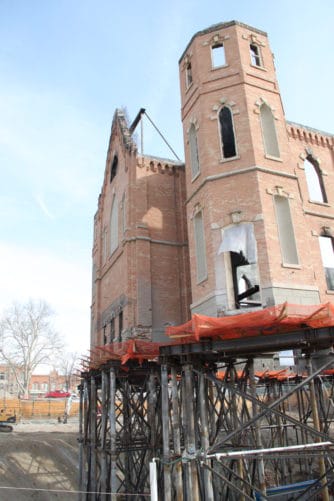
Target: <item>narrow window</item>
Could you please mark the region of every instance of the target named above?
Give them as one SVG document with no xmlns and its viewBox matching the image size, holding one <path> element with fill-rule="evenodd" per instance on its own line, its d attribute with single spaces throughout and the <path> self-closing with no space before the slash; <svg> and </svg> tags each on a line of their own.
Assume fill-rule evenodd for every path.
<svg viewBox="0 0 334 501">
<path fill-rule="evenodd" d="M 260 108 L 260 113 L 264 144 L 266 156 L 267 155 L 278 158 L 280 157 L 280 155 L 277 138 L 276 131 L 275 123 L 272 111 L 267 104 L 263 103 Z"/>
<path fill-rule="evenodd" d="M 118 209 L 116 196 L 114 195 L 112 204 L 110 222 L 110 254 L 111 254 L 115 251 L 118 246 Z"/>
<path fill-rule="evenodd" d="M 205 247 L 205 237 L 204 232 L 203 217 L 202 210 L 195 215 L 194 220 L 195 242 L 196 255 L 197 275 L 197 281 L 199 282 L 207 278 L 206 250 Z"/>
<path fill-rule="evenodd" d="M 122 230 L 123 234 L 125 233 L 126 229 L 126 202 L 125 193 L 123 193 L 122 200 Z"/>
<path fill-rule="evenodd" d="M 222 43 L 218 43 L 212 46 L 212 64 L 213 68 L 214 68 L 226 65 L 225 52 L 224 47 Z"/>
<path fill-rule="evenodd" d="M 325 192 L 324 185 L 319 165 L 310 155 L 304 160 L 304 167 L 308 190 L 311 201 L 327 203 L 327 197 Z"/>
<path fill-rule="evenodd" d="M 118 164 L 118 157 L 116 154 L 113 159 L 112 166 L 111 164 L 110 178 L 110 182 L 112 182 L 113 178 L 116 176 Z"/>
<path fill-rule="evenodd" d="M 188 88 L 192 83 L 193 82 L 192 71 L 191 63 L 189 61 L 186 65 L 186 87 Z"/>
<path fill-rule="evenodd" d="M 275 194 L 274 199 L 278 229 L 278 232 L 282 256 L 283 262 L 285 264 L 290 264 L 295 265 L 299 263 L 298 259 L 297 250 L 293 228 L 290 210 L 289 200 L 285 197 L 284 197 Z"/>
<path fill-rule="evenodd" d="M 328 290 L 334 290 L 334 255 L 333 238 L 328 236 L 319 236 L 319 242 L 322 260 L 323 265 L 325 272 L 327 287 Z"/>
<path fill-rule="evenodd" d="M 219 115 L 220 130 L 221 136 L 222 152 L 223 158 L 228 158 L 235 157 L 236 155 L 235 137 L 234 135 L 232 115 L 231 110 L 225 106 L 220 110 Z"/>
<path fill-rule="evenodd" d="M 197 137 L 196 129 L 194 124 L 191 124 L 189 131 L 189 138 L 190 154 L 190 158 L 191 168 L 192 178 L 193 178 L 198 174 L 200 169 L 199 164 L 198 152 Z"/>
<path fill-rule="evenodd" d="M 262 67 L 262 64 L 260 50 L 258 46 L 254 44 L 250 44 L 250 50 L 251 64 L 255 66 Z"/>
<path fill-rule="evenodd" d="M 122 339 L 123 322 L 123 312 L 122 309 L 119 313 L 119 331 L 118 338 L 120 342 Z"/>
<path fill-rule="evenodd" d="M 107 338 L 106 329 L 106 325 L 104 325 L 103 328 L 103 343 L 104 345 L 107 344 Z"/>
<path fill-rule="evenodd" d="M 110 321 L 110 335 L 109 337 L 110 341 L 108 342 L 112 343 L 115 337 L 115 320 L 113 317 Z"/>
</svg>

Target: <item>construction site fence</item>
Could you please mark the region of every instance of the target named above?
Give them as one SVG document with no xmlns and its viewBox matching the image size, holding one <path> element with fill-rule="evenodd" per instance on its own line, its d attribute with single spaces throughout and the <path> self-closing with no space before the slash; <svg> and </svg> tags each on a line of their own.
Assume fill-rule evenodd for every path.
<svg viewBox="0 0 334 501">
<path fill-rule="evenodd" d="M 22 419 L 55 418 L 62 416 L 69 410 L 68 417 L 79 416 L 79 401 L 75 402 L 72 401 L 69 409 L 67 399 L 63 399 L 55 400 L 51 399 L 35 400 L 11 399 L 5 398 L 7 399 L 0 399 L 0 409 L 5 409 L 7 414 L 10 413 L 16 416 L 17 421 Z"/>
</svg>

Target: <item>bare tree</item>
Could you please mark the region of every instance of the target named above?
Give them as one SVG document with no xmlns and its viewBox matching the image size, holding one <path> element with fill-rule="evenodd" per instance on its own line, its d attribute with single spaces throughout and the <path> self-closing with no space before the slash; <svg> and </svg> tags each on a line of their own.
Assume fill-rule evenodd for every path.
<svg viewBox="0 0 334 501">
<path fill-rule="evenodd" d="M 51 323 L 52 311 L 48 304 L 44 301 L 30 301 L 24 304 L 15 303 L 4 313 L 0 321 L 0 355 L 3 360 L 12 370 L 15 376 L 21 394 L 28 396 L 29 385 L 32 374 L 38 365 L 44 363 L 52 362 L 57 355 L 63 349 L 63 344 L 59 336 L 54 330 Z"/>
<path fill-rule="evenodd" d="M 72 383 L 74 383 L 77 376 L 75 376 L 75 369 L 78 367 L 80 359 L 80 354 L 75 352 L 68 352 L 59 360 L 55 367 L 59 372 L 60 375 L 64 376 L 65 380 L 65 386 L 67 392 L 72 388 Z"/>
</svg>

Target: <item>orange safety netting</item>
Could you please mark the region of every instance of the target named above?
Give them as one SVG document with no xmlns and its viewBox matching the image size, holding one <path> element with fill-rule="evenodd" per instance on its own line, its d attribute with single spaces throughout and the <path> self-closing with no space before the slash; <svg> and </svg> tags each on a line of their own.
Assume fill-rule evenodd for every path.
<svg viewBox="0 0 334 501">
<path fill-rule="evenodd" d="M 285 381 L 296 378 L 299 375 L 287 368 L 277 370 L 272 370 L 266 369 L 263 371 L 255 371 L 255 377 L 259 380 L 268 380 Z M 229 371 L 223 370 L 218 370 L 217 373 L 217 378 L 221 380 L 230 380 L 231 378 Z M 234 378 L 237 380 L 243 380 L 247 378 L 247 374 L 242 370 L 239 370 L 234 372 Z"/>
<path fill-rule="evenodd" d="M 245 337 L 276 334 L 295 331 L 299 329 L 308 327 L 315 328 L 334 326 L 334 304 L 328 303 L 317 305 L 298 305 L 285 302 L 284 304 L 268 307 L 264 309 L 252 312 L 216 318 L 198 314 L 194 314 L 191 321 L 179 326 L 171 326 L 166 328 L 166 335 L 182 343 L 192 340 L 198 341 L 203 338 L 233 339 Z"/>
<path fill-rule="evenodd" d="M 96 347 L 90 351 L 90 357 L 82 360 L 83 366 L 87 369 L 97 368 L 111 360 L 119 360 L 123 365 L 129 360 L 137 360 L 140 364 L 145 360 L 151 360 L 159 356 L 159 348 L 162 344 L 153 342 L 135 339 L 129 339 L 131 340 Z"/>
</svg>

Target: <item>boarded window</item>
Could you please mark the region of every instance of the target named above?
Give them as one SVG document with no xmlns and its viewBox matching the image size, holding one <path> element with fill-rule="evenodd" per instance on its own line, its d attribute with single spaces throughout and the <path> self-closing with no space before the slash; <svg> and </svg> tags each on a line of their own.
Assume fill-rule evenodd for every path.
<svg viewBox="0 0 334 501">
<path fill-rule="evenodd" d="M 278 195 L 274 195 L 274 200 L 280 245 L 282 255 L 283 263 L 295 265 L 298 264 L 298 257 L 295 238 L 291 216 L 289 201 L 287 198 Z"/>
<path fill-rule="evenodd" d="M 223 66 L 226 64 L 225 53 L 224 47 L 222 43 L 218 43 L 212 46 L 212 64 L 213 68 L 220 67 L 218 66 Z"/>
<path fill-rule="evenodd" d="M 263 103 L 260 108 L 260 113 L 263 136 L 265 151 L 266 155 L 267 155 L 279 158 L 280 154 L 278 144 L 276 131 L 275 122 L 272 112 L 269 106 Z"/>
<path fill-rule="evenodd" d="M 223 158 L 228 158 L 235 157 L 236 155 L 235 137 L 234 134 L 233 123 L 231 110 L 227 107 L 224 107 L 220 110 L 219 115 L 220 130 L 221 136 L 222 152 Z"/>
<path fill-rule="evenodd" d="M 110 254 L 111 254 L 115 251 L 118 246 L 118 208 L 116 196 L 114 195 L 112 204 L 110 220 Z"/>
<path fill-rule="evenodd" d="M 258 46 L 254 44 L 250 44 L 250 53 L 251 61 L 252 65 L 256 66 L 261 67 L 262 65 L 260 50 Z"/>
<path fill-rule="evenodd" d="M 319 236 L 319 242 L 322 260 L 323 265 L 325 272 L 327 287 L 328 290 L 334 290 L 334 258 L 333 239 L 332 237 L 324 236 Z"/>
<path fill-rule="evenodd" d="M 323 181 L 318 162 L 317 162 L 309 156 L 305 159 L 304 163 L 304 167 L 308 190 L 311 201 L 326 203 L 327 199 L 324 186 Z"/>
<path fill-rule="evenodd" d="M 193 123 L 190 127 L 189 132 L 189 137 L 190 155 L 190 159 L 192 178 L 193 178 L 198 174 L 200 169 L 199 164 L 198 152 L 197 137 L 196 129 L 194 124 Z"/>
<path fill-rule="evenodd" d="M 195 244 L 196 254 L 197 276 L 197 281 L 199 282 L 207 278 L 206 250 L 205 245 L 205 240 L 203 220 L 203 215 L 202 210 L 195 215 L 194 220 Z"/>
</svg>

